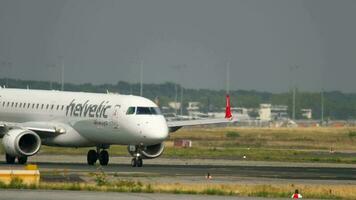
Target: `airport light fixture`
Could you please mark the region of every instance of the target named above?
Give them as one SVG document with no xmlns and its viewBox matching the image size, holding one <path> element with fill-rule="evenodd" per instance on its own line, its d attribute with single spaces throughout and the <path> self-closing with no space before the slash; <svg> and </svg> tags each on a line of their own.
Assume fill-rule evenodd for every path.
<svg viewBox="0 0 356 200">
<path fill-rule="evenodd" d="M 143 96 L 143 61 L 141 61 L 140 68 L 140 96 Z"/>
<path fill-rule="evenodd" d="M 59 58 L 60 66 L 61 67 L 60 71 L 61 91 L 64 91 L 64 57 L 62 56 L 57 57 Z"/>
<path fill-rule="evenodd" d="M 2 65 L 4 69 L 7 68 L 8 70 L 6 74 L 5 72 L 5 84 L 7 88 L 8 86 L 9 78 L 11 73 L 12 65 L 12 63 L 13 62 L 4 60 L 3 62 L 2 60 Z"/>
<path fill-rule="evenodd" d="M 50 90 L 53 90 L 53 79 L 52 81 L 53 78 L 51 68 L 52 70 L 56 68 L 56 65 L 54 64 L 49 64 L 47 65 L 46 66 L 47 70 L 48 68 L 49 76 L 49 85 L 50 83 L 49 87 L 50 85 Z"/>
<path fill-rule="evenodd" d="M 295 120 L 296 110 L 296 88 L 297 90 L 296 76 L 295 74 L 297 71 L 300 67 L 299 65 L 294 65 L 289 68 L 291 73 L 292 79 L 292 119 Z M 294 71 L 295 73 L 293 73 Z"/>
</svg>

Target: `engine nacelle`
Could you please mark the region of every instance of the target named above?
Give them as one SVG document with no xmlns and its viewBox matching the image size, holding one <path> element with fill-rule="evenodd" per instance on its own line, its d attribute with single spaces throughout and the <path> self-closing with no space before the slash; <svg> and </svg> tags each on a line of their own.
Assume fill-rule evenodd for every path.
<svg viewBox="0 0 356 200">
<path fill-rule="evenodd" d="M 151 159 L 159 157 L 163 152 L 165 147 L 163 142 L 155 145 L 146 146 L 143 148 L 139 150 L 139 152 L 142 156 L 143 158 L 147 159 Z M 136 147 L 131 145 L 129 145 L 128 148 L 129 153 L 133 156 L 135 156 L 136 151 Z"/>
<path fill-rule="evenodd" d="M 10 129 L 4 136 L 2 140 L 5 152 L 10 155 L 13 156 L 31 156 L 37 153 L 39 150 L 41 146 L 41 140 L 39 136 L 34 132 L 28 130 L 18 129 Z"/>
</svg>

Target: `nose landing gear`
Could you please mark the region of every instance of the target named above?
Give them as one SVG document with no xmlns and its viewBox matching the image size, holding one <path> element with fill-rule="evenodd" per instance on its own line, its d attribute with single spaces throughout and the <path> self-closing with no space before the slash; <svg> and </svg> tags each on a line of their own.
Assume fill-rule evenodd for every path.
<svg viewBox="0 0 356 200">
<path fill-rule="evenodd" d="M 104 166 L 108 165 L 109 161 L 109 153 L 105 149 L 107 148 L 97 147 L 97 150 L 89 150 L 87 154 L 87 161 L 88 165 L 93 165 L 95 164 L 98 159 L 100 164 L 100 165 Z"/>
<path fill-rule="evenodd" d="M 142 167 L 143 165 L 143 161 L 140 151 L 141 153 L 141 149 L 140 146 L 129 145 L 129 151 L 130 153 L 133 157 L 131 161 L 131 166 L 134 167 Z"/>
<path fill-rule="evenodd" d="M 131 162 L 131 166 L 134 167 L 142 167 L 143 165 L 143 161 L 141 157 L 135 157 L 133 158 L 132 158 Z"/>
</svg>

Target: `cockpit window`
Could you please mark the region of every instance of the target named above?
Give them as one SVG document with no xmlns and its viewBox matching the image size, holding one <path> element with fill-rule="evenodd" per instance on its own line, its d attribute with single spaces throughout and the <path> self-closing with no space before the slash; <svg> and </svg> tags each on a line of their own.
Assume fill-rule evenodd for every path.
<svg viewBox="0 0 356 200">
<path fill-rule="evenodd" d="M 139 115 L 160 115 L 162 114 L 158 107 L 137 107 L 137 110 L 136 114 Z"/>
<path fill-rule="evenodd" d="M 137 107 L 137 113 L 135 114 L 140 115 L 148 115 L 152 114 L 150 108 L 148 107 Z"/>
<path fill-rule="evenodd" d="M 136 113 L 138 115 L 161 115 L 161 112 L 159 108 L 157 107 L 129 107 L 126 113 L 127 115 L 131 115 Z"/>
<path fill-rule="evenodd" d="M 159 108 L 157 107 L 150 107 L 151 113 L 155 115 L 162 115 L 162 114 Z"/>
<path fill-rule="evenodd" d="M 135 113 L 136 108 L 134 107 L 129 107 L 126 113 L 128 115 L 136 114 Z"/>
</svg>

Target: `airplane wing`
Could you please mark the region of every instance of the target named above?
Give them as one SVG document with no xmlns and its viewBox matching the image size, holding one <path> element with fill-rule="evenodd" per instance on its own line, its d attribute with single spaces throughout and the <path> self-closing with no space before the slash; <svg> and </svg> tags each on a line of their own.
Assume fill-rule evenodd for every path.
<svg viewBox="0 0 356 200">
<path fill-rule="evenodd" d="M 174 132 L 183 127 L 188 126 L 204 125 L 215 124 L 232 123 L 237 121 L 237 119 L 231 118 L 217 118 L 213 119 L 209 119 L 193 120 L 175 121 L 167 121 L 167 124 L 170 132 Z"/>
<path fill-rule="evenodd" d="M 226 95 L 226 101 L 225 118 L 219 118 L 195 120 L 191 120 L 173 121 L 167 121 L 167 124 L 170 132 L 174 132 L 185 126 L 205 125 L 214 124 L 230 123 L 237 122 L 237 118 L 233 118 L 231 112 L 230 96 L 228 95 Z"/>
<path fill-rule="evenodd" d="M 55 123 L 51 122 L 32 122 L 18 123 L 4 122 L 0 122 L 0 137 L 3 137 L 6 132 L 7 129 L 12 128 L 17 128 L 26 130 L 30 130 L 38 134 L 41 138 L 54 136 L 65 133 L 67 131 L 63 128 L 61 128 L 60 124 Z"/>
</svg>

